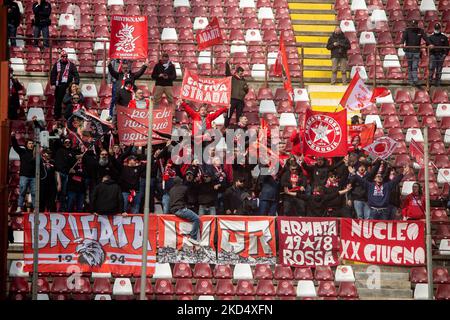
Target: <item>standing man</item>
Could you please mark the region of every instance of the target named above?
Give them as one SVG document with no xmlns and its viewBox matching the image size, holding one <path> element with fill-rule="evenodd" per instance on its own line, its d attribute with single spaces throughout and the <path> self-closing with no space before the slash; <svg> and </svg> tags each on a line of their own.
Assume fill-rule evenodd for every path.
<svg viewBox="0 0 450 320">
<path fill-rule="evenodd" d="M 346 76 L 347 68 L 347 64 L 348 60 L 347 53 L 351 46 L 349 41 L 345 35 L 341 30 L 338 25 L 335 30 L 328 40 L 326 48 L 331 51 L 332 67 L 332 72 L 331 85 L 335 85 L 336 81 L 338 66 L 340 68 L 342 75 L 342 84 L 345 85 L 347 84 L 347 74 Z"/>
<path fill-rule="evenodd" d="M 232 76 L 231 102 L 230 100 L 231 106 L 227 113 L 224 124 L 225 128 L 229 127 L 230 120 L 235 110 L 236 112 L 236 122 L 238 122 L 240 117 L 242 116 L 245 104 L 244 103 L 244 99 L 249 90 L 248 85 L 244 77 L 244 69 L 240 66 L 236 68 L 234 75 L 231 73 L 231 69 L 228 60 L 226 63 L 226 77 Z"/>
<path fill-rule="evenodd" d="M 15 1 L 11 0 L 6 0 L 5 3 L 8 9 L 7 23 L 8 38 L 10 38 L 10 43 L 11 47 L 15 47 L 16 45 L 16 39 L 15 39 L 17 32 L 17 28 L 20 24 L 21 19 L 21 15 L 20 10 L 18 5 Z"/>
<path fill-rule="evenodd" d="M 55 99 L 54 115 L 56 120 L 61 119 L 62 108 L 62 104 L 63 100 L 68 88 L 71 83 L 79 84 L 80 78 L 75 64 L 68 60 L 68 55 L 63 49 L 60 54 L 60 58 L 54 65 L 51 71 L 50 80 L 51 86 L 54 91 Z"/>
<path fill-rule="evenodd" d="M 430 47 L 430 56 L 429 75 L 429 79 L 430 85 L 433 81 L 433 75 L 434 77 L 434 82 L 435 86 L 440 86 L 443 64 L 446 57 L 449 51 L 449 44 L 448 37 L 441 33 L 441 27 L 440 23 L 436 23 L 434 27 L 434 33 L 429 37 Z"/>
<path fill-rule="evenodd" d="M 158 106 L 161 100 L 163 92 L 165 94 L 169 104 L 173 104 L 173 93 L 172 89 L 173 85 L 173 82 L 176 78 L 176 70 L 174 65 L 169 59 L 169 55 L 166 53 L 164 53 L 161 59 L 154 67 L 152 74 L 152 79 L 155 80 L 154 100 L 155 106 Z"/>
<path fill-rule="evenodd" d="M 416 20 L 412 20 L 409 26 L 403 33 L 401 44 L 404 46 L 405 57 L 406 56 L 408 64 L 408 84 L 416 86 L 420 88 L 418 81 L 418 76 L 417 71 L 420 59 L 420 50 L 421 40 L 423 39 L 428 46 L 429 42 L 428 38 L 426 35 L 424 30 L 418 27 L 418 23 Z"/>
<path fill-rule="evenodd" d="M 20 102 L 19 91 L 23 90 L 24 88 L 22 84 L 15 78 L 14 79 L 13 70 L 10 66 L 9 68 L 9 93 L 8 114 L 8 118 L 11 120 L 16 120 L 18 117 L 18 112 L 20 108 Z"/>
<path fill-rule="evenodd" d="M 34 27 L 33 32 L 35 40 L 34 41 L 34 46 L 37 47 L 38 45 L 38 39 L 41 33 L 43 37 L 44 47 L 49 47 L 49 27 L 51 23 L 50 17 L 52 9 L 50 4 L 45 0 L 38 0 L 37 2 L 33 3 L 33 7 L 32 7 L 34 15 L 34 20 L 33 25 Z"/>
</svg>

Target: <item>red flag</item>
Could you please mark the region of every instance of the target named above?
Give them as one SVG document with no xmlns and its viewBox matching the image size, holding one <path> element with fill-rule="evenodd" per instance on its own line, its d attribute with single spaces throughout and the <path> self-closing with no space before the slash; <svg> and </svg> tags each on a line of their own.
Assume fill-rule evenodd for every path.
<svg viewBox="0 0 450 320">
<path fill-rule="evenodd" d="M 370 144 L 374 141 L 374 137 L 376 129 L 376 127 L 375 123 L 372 123 L 368 124 L 351 125 L 350 124 L 348 133 L 349 141 L 348 140 L 349 145 L 353 145 L 352 144 L 353 139 L 357 136 L 359 136 L 360 140 L 359 146 L 362 148 Z"/>
<path fill-rule="evenodd" d="M 411 155 L 420 166 L 421 167 L 423 167 L 424 163 L 424 153 L 423 146 L 418 143 L 413 139 L 411 139 L 411 142 L 409 147 L 410 153 Z"/>
<path fill-rule="evenodd" d="M 277 58 L 274 67 L 273 71 L 275 76 L 283 78 L 284 89 L 288 92 L 288 99 L 291 105 L 293 104 L 293 99 L 294 95 L 291 81 L 290 72 L 288 66 L 288 60 L 285 47 L 284 41 L 283 34 L 281 34 L 280 39 L 280 45 Z"/>
<path fill-rule="evenodd" d="M 209 47 L 219 44 L 223 43 L 223 39 L 218 20 L 215 16 L 205 29 L 198 31 L 196 35 L 196 39 L 199 51 Z"/>
<path fill-rule="evenodd" d="M 309 155 L 327 157 L 333 157 L 344 156 L 348 153 L 347 134 L 347 109 L 335 113 L 327 112 L 318 112 L 307 109 L 306 114 L 304 142 L 304 151 L 305 155 Z"/>
<path fill-rule="evenodd" d="M 110 55 L 110 59 L 128 59 L 135 60 L 147 58 L 148 45 L 147 32 L 147 16 L 136 16 L 114 15 L 111 18 L 111 32 Z"/>
<path fill-rule="evenodd" d="M 384 97 L 389 95 L 390 93 L 389 89 L 388 89 L 384 87 L 377 87 L 373 89 L 371 99 L 370 97 L 370 102 L 375 102 L 377 97 Z"/>
</svg>

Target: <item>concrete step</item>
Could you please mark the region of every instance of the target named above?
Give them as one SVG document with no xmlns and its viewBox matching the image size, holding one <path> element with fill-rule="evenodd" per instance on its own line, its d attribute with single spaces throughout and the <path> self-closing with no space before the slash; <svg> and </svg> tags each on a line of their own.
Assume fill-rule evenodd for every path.
<svg viewBox="0 0 450 320">
<path fill-rule="evenodd" d="M 386 280 L 390 281 L 394 280 L 401 281 L 408 281 L 409 279 L 409 273 L 386 272 L 381 272 L 380 275 L 380 279 L 381 281 Z M 366 280 L 370 277 L 373 277 L 374 274 L 371 272 L 354 272 L 355 274 L 355 279 L 358 280 Z"/>
<path fill-rule="evenodd" d="M 397 272 L 401 273 L 404 272 L 409 273 L 410 269 L 409 267 L 393 266 L 381 266 L 365 264 L 352 264 L 351 266 L 353 270 L 354 271 L 359 272 L 357 271 L 362 271 L 362 272 L 366 271 L 368 267 L 372 267 L 379 268 L 384 272 Z"/>
<path fill-rule="evenodd" d="M 333 10 L 333 6 L 334 7 L 332 3 L 316 3 L 310 2 L 306 3 L 288 3 L 288 7 L 292 13 L 293 10 Z"/>
<path fill-rule="evenodd" d="M 334 15 L 335 13 L 335 11 L 331 9 L 329 10 L 319 9 L 312 8 L 308 9 L 291 9 L 288 11 L 292 14 L 319 14 L 321 15 L 326 14 L 330 14 Z"/>
<path fill-rule="evenodd" d="M 295 3 L 316 3 L 325 4 L 323 3 L 330 4 L 334 4 L 335 2 L 335 0 L 289 0 L 288 3 L 288 5 Z"/>
<path fill-rule="evenodd" d="M 313 25 L 328 25 L 335 26 L 339 25 L 339 22 L 335 20 L 332 19 L 322 20 L 318 17 L 314 20 L 309 20 L 304 17 L 300 17 L 294 18 L 291 16 L 291 19 L 292 25 L 304 24 Z"/>
<path fill-rule="evenodd" d="M 325 31 L 307 31 L 301 30 L 303 31 L 294 31 L 294 35 L 298 37 L 303 36 L 318 37 L 322 38 L 326 38 L 326 42 L 330 36 L 331 32 Z M 327 43 L 325 42 L 320 42 L 323 43 Z M 334 30 L 334 26 L 330 26 L 333 27 Z M 319 41 L 314 41 L 317 42 Z"/>
<path fill-rule="evenodd" d="M 372 289 L 358 288 L 358 293 L 361 299 L 362 298 L 377 298 L 381 300 L 389 299 L 390 298 L 394 299 L 405 298 L 409 299 L 413 298 L 413 293 L 411 289 Z"/>
<path fill-rule="evenodd" d="M 290 14 L 291 20 L 295 21 L 297 20 L 301 20 L 305 24 L 309 24 L 309 21 L 331 21 L 335 22 L 336 21 L 336 17 L 334 13 L 324 14 L 317 14 L 317 12 L 315 13 L 294 13 Z M 308 23 L 305 22 L 308 21 Z M 295 22 L 292 23 L 295 24 Z"/>
<path fill-rule="evenodd" d="M 381 280 L 379 284 L 381 289 L 411 289 L 411 285 L 410 281 L 404 280 L 383 280 L 385 279 Z M 355 283 L 357 287 L 357 288 L 368 289 L 368 285 L 370 286 L 372 282 L 371 281 L 363 280 L 357 280 Z"/>
<path fill-rule="evenodd" d="M 310 84 L 312 85 L 308 85 L 308 91 L 311 95 L 312 92 L 342 92 L 342 94 L 345 92 L 346 88 L 346 86 L 340 86 L 322 85 L 318 85 Z"/>
<path fill-rule="evenodd" d="M 336 26 L 330 25 L 314 25 L 300 24 L 296 24 L 298 25 L 293 25 L 293 28 L 294 32 L 312 32 L 316 33 L 317 32 L 321 32 L 328 33 L 329 36 L 330 34 L 330 33 L 334 31 L 335 27 Z"/>
</svg>

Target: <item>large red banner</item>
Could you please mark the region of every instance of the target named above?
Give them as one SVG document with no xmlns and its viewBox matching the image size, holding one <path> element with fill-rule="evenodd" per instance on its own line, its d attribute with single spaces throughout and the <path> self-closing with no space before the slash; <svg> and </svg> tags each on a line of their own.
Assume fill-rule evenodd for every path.
<svg viewBox="0 0 450 320">
<path fill-rule="evenodd" d="M 201 262 L 212 263 L 216 263 L 216 252 L 214 244 L 215 226 L 215 216 L 200 216 L 200 245 L 194 248 L 192 244 L 186 240 L 192 229 L 192 223 L 186 220 L 180 218 L 174 215 L 158 215 L 158 262 L 162 263 L 166 262 L 173 263 L 181 262 L 188 263 L 196 263 Z"/>
<path fill-rule="evenodd" d="M 330 266 L 335 266 L 339 264 L 339 248 L 338 219 L 320 218 L 284 217 L 278 217 L 279 253 L 279 263 L 286 265 L 299 267 L 323 265 Z"/>
<path fill-rule="evenodd" d="M 259 263 L 267 263 L 276 264 L 275 217 L 235 216 L 230 217 L 222 216 L 217 216 L 217 222 L 218 234 L 217 247 L 218 263 L 229 263 L 234 264 L 243 262 L 252 264 Z"/>
<path fill-rule="evenodd" d="M 127 59 L 134 60 L 147 58 L 148 45 L 147 32 L 147 26 L 148 22 L 146 16 L 136 16 L 114 15 L 111 18 L 111 28 L 110 59 Z"/>
<path fill-rule="evenodd" d="M 414 265 L 423 265 L 425 262 L 425 239 L 424 241 L 425 226 L 423 221 L 393 221 L 373 220 L 341 219 L 341 258 L 348 260 L 374 264 L 411 266 Z"/>
<path fill-rule="evenodd" d="M 355 138 L 358 137 L 360 142 L 359 145 L 362 148 L 372 143 L 374 139 L 374 135 L 375 133 L 376 127 L 375 123 L 369 123 L 371 124 L 366 124 L 350 125 L 348 128 L 348 145 L 351 146 Z"/>
<path fill-rule="evenodd" d="M 230 105 L 231 93 L 231 77 L 219 78 L 213 78 L 201 77 L 194 71 L 185 68 L 181 92 L 181 99 L 202 103 L 225 107 Z"/>
<path fill-rule="evenodd" d="M 143 226 L 143 215 L 115 216 L 98 216 L 87 213 L 51 213 L 49 214 L 40 214 L 39 237 L 39 253 L 38 268 L 39 272 L 70 273 L 91 272 L 129 274 L 140 275 L 141 270 L 142 258 Z M 25 214 L 24 221 L 24 251 L 25 271 L 32 271 L 33 265 L 33 247 L 32 243 L 34 224 L 34 214 Z M 149 234 L 147 262 L 147 275 L 153 275 L 156 261 L 156 216 L 150 216 L 149 225 Z"/>
<path fill-rule="evenodd" d="M 119 141 L 125 145 L 130 145 L 133 143 L 137 146 L 142 146 L 147 145 L 148 128 L 149 122 L 148 116 L 149 110 L 147 109 L 135 109 L 117 106 L 117 120 L 119 137 Z M 172 125 L 173 111 L 170 107 L 166 107 L 159 109 L 153 109 L 153 137 L 152 144 L 157 144 L 167 141 L 162 137 L 156 133 L 158 132 L 170 135 L 172 131 Z"/>
<path fill-rule="evenodd" d="M 198 31 L 196 35 L 196 39 L 199 50 L 203 50 L 209 47 L 223 43 L 223 40 L 218 20 L 215 16 L 205 29 Z"/>
<path fill-rule="evenodd" d="M 304 154 L 308 155 L 326 157 L 335 157 L 347 155 L 348 148 L 347 141 L 347 114 L 346 109 L 336 113 L 314 111 L 307 109 L 306 114 L 304 140 Z"/>
</svg>

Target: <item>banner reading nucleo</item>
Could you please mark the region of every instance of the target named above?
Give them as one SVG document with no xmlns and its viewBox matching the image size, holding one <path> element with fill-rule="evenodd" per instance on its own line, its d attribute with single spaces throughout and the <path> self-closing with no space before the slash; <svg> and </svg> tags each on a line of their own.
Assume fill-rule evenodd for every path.
<svg viewBox="0 0 450 320">
<path fill-rule="evenodd" d="M 147 34 L 148 26 L 147 16 L 136 16 L 114 15 L 111 18 L 111 32 L 110 55 L 110 59 L 127 59 L 132 60 L 145 59 L 147 58 L 148 44 Z"/>
<path fill-rule="evenodd" d="M 393 221 L 375 220 L 341 219 L 341 258 L 348 260 L 374 264 L 412 266 L 425 264 L 425 243 L 424 239 L 425 225 L 423 221 Z"/>
<path fill-rule="evenodd" d="M 120 215 L 110 216 L 98 216 L 88 213 L 51 213 L 39 215 L 39 253 L 38 268 L 39 272 L 58 273 L 73 273 L 92 272 L 140 275 L 142 262 L 143 225 L 143 215 L 131 215 L 124 217 Z M 31 272 L 33 268 L 33 248 L 32 244 L 34 224 L 34 214 L 25 214 L 24 221 L 24 260 L 25 264 L 24 271 Z M 156 257 L 156 216 L 150 216 L 149 225 L 147 274 L 152 275 L 155 269 Z"/>
<path fill-rule="evenodd" d="M 284 217 L 278 217 L 279 253 L 279 262 L 284 265 L 299 267 L 324 265 L 329 266 L 335 266 L 339 264 L 339 248 L 338 219 L 322 218 Z"/>
</svg>

